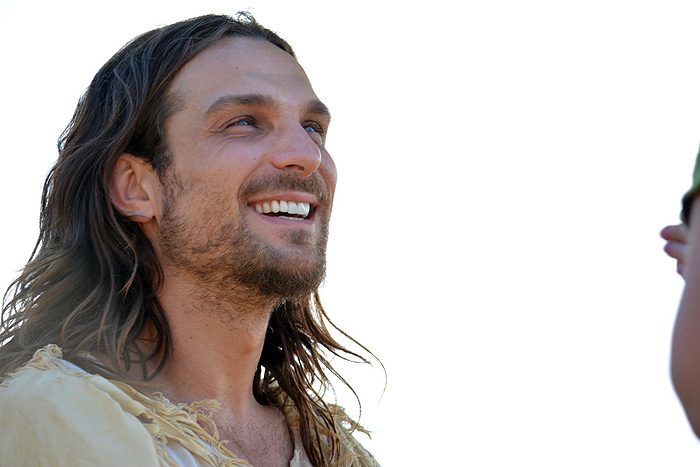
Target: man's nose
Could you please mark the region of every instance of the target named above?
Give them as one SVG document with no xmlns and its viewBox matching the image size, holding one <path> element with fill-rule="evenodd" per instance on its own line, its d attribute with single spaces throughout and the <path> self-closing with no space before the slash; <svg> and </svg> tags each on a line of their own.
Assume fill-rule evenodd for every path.
<svg viewBox="0 0 700 467">
<path fill-rule="evenodd" d="M 293 171 L 303 177 L 310 175 L 318 169 L 321 163 L 322 157 L 321 149 L 301 124 L 296 123 L 287 125 L 279 131 L 275 144 L 269 155 L 271 163 L 278 169 Z"/>
</svg>

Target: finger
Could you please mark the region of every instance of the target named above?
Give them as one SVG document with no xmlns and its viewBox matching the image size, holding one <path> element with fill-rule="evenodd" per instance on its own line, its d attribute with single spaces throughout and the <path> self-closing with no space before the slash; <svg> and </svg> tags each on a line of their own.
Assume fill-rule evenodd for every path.
<svg viewBox="0 0 700 467">
<path fill-rule="evenodd" d="M 664 247 L 664 251 L 671 257 L 677 260 L 676 269 L 677 273 L 684 277 L 684 271 L 685 267 L 684 260 L 687 253 L 687 244 L 678 242 L 668 242 Z"/>
<path fill-rule="evenodd" d="M 674 241 L 683 243 L 687 243 L 688 239 L 688 230 L 686 224 L 678 224 L 676 225 L 670 225 L 666 227 L 661 230 L 660 234 L 662 238 L 668 241 Z"/>
<path fill-rule="evenodd" d="M 664 250 L 669 256 L 682 262 L 687 254 L 687 244 L 679 242 L 673 241 L 668 241 L 664 246 Z"/>
</svg>

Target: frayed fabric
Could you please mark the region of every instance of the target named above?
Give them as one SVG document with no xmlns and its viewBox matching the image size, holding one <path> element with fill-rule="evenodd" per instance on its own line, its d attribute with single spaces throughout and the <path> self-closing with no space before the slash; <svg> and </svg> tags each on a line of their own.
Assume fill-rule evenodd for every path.
<svg viewBox="0 0 700 467">
<path fill-rule="evenodd" d="M 160 394 L 147 395 L 128 384 L 85 372 L 71 363 L 62 360 L 62 352 L 57 345 L 49 345 L 37 351 L 29 362 L 0 381 L 0 424 L 3 428 L 3 435 L 0 439 L 0 465 L 109 465 L 250 467 L 249 462 L 238 458 L 225 447 L 226 441 L 221 439 L 211 415 L 220 407 L 216 400 L 206 400 L 188 404 L 173 404 Z M 352 423 L 340 406 L 335 408 L 337 414 L 336 423 L 342 442 L 341 467 L 370 467 L 379 465 L 343 425 Z M 313 467 L 300 444 L 298 414 L 290 400 L 282 400 L 280 405 L 294 438 L 295 450 L 289 467 Z"/>
</svg>

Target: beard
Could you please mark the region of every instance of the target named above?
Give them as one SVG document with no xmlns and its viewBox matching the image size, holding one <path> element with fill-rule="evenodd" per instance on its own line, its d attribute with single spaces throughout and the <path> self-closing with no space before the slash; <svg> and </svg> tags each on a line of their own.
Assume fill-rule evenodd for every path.
<svg viewBox="0 0 700 467">
<path fill-rule="evenodd" d="M 319 177 L 302 179 L 296 176 L 284 175 L 255 180 L 243 187 L 241 197 L 244 201 L 256 193 L 273 189 L 303 191 L 314 194 L 319 200 L 315 215 L 316 221 L 321 223 L 320 235 L 314 235 L 302 229 L 285 231 L 285 242 L 298 248 L 293 253 L 275 247 L 253 231 L 242 214 L 249 207 L 241 203 L 237 214 L 229 196 L 208 187 L 185 186 L 176 174 L 171 172 L 163 177 L 164 205 L 160 228 L 160 241 L 164 259 L 179 270 L 193 275 L 209 290 L 238 295 L 230 299 L 253 299 L 257 297 L 281 301 L 305 298 L 319 287 L 325 277 L 326 249 L 330 211 L 330 198 L 325 184 Z M 203 199 L 206 205 L 194 210 L 194 215 L 185 215 L 182 208 L 186 200 L 195 198 Z"/>
</svg>

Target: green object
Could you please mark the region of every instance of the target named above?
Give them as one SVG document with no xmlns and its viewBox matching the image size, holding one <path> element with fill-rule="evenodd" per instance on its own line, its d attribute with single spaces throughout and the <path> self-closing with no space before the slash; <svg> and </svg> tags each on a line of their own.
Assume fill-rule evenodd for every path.
<svg viewBox="0 0 700 467">
<path fill-rule="evenodd" d="M 695 196 L 700 189 L 700 151 L 697 156 L 693 173 L 693 182 L 691 188 L 684 194 L 682 201 L 681 219 L 684 223 L 689 224 L 692 205 Z"/>
</svg>

